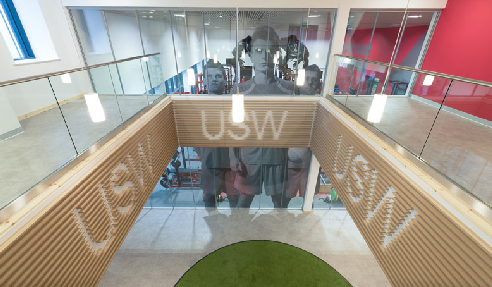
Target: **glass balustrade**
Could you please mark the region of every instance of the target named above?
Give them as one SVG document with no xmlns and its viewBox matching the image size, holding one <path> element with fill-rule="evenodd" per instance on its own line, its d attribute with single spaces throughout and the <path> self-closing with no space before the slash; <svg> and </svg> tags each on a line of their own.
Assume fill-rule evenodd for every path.
<svg viewBox="0 0 492 287">
<path fill-rule="evenodd" d="M 476 198 L 491 207 L 492 203 L 491 180 L 486 176 L 492 173 L 492 154 L 489 146 L 492 141 L 492 120 L 490 111 L 492 110 L 492 84 L 478 81 L 471 82 L 466 79 L 397 66 L 392 66 L 388 73 L 388 64 L 337 55 L 335 59 L 334 72 L 334 89 L 329 95 L 352 112 L 442 174 Z M 383 87 L 386 75 L 388 74 L 388 82 Z M 375 94 L 382 94 L 384 89 L 384 97 Z"/>
<path fill-rule="evenodd" d="M 77 154 L 70 132 L 67 128 L 66 116 L 61 108 L 66 103 L 72 100 L 72 95 L 68 93 L 59 94 L 55 97 L 52 88 L 55 83 L 51 83 L 47 77 L 37 80 L 6 86 L 0 88 L 0 98 L 2 102 L 2 110 L 10 110 L 10 113 L 4 112 L 0 113 L 2 132 L 2 137 L 0 141 L 0 196 L 0 208 L 4 207 L 32 187 L 73 159 Z"/>
<path fill-rule="evenodd" d="M 147 106 L 164 95 L 162 72 L 159 55 L 148 55 L 112 63 L 103 64 L 74 71 L 62 72 L 11 83 L 1 83 L 0 88 L 0 182 L 0 210 L 67 164 Z M 126 77 L 119 77 L 124 72 Z"/>
</svg>

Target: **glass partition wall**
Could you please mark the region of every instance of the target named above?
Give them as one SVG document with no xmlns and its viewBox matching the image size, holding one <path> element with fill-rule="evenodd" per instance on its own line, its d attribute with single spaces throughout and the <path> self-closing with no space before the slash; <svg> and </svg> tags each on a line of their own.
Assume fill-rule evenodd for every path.
<svg viewBox="0 0 492 287">
<path fill-rule="evenodd" d="M 346 33 L 342 55 L 355 57 L 374 61 L 393 64 L 420 69 L 427 46 L 438 18 L 440 12 L 426 11 L 416 11 L 406 12 L 396 11 L 372 12 L 354 11 L 350 13 Z M 347 70 L 341 73 L 349 73 L 354 70 L 352 82 L 356 85 L 348 84 L 346 77 L 338 76 L 345 81 L 337 81 L 335 93 L 359 96 L 371 95 L 382 93 L 389 95 L 408 95 L 407 91 L 409 86 L 415 83 L 415 75 L 407 71 L 395 69 L 388 70 L 384 67 L 360 62 L 358 66 L 343 67 Z M 389 77 L 385 87 L 383 87 L 387 73 Z"/>
<path fill-rule="evenodd" d="M 137 69 L 143 70 L 143 78 L 134 80 L 134 84 L 127 87 L 116 85 L 117 93 L 132 94 L 151 94 L 157 90 L 172 94 L 208 94 L 210 85 L 214 94 L 230 94 L 235 83 L 239 83 L 239 90 L 251 95 L 320 95 L 324 84 L 335 14 L 335 9 L 282 9 L 278 10 L 224 9 L 161 9 L 130 10 L 71 9 L 70 13 L 86 63 L 91 64 L 106 60 L 116 60 L 132 56 L 160 52 L 159 63 L 162 67 L 162 75 L 157 79 L 152 79 L 150 71 L 155 63 L 146 62 L 116 65 L 111 75 L 123 81 Z M 208 63 L 225 71 L 224 81 L 207 83 Z M 136 89 L 135 86 L 145 86 L 145 90 Z"/>
<path fill-rule="evenodd" d="M 116 93 L 148 96 L 157 91 L 162 91 L 169 94 L 201 94 L 220 95 L 238 93 L 246 95 L 321 95 L 325 81 L 332 31 L 335 15 L 334 9 L 176 9 L 101 10 L 73 9 L 71 13 L 86 62 L 93 61 L 99 52 L 116 60 L 131 53 L 135 54 L 160 52 L 159 62 L 146 61 L 139 66 L 123 65 L 114 66 L 113 75 L 123 81 L 127 73 L 140 68 L 145 76 L 136 80 L 135 85 L 147 87 L 144 91 L 118 85 Z M 149 201 L 147 206 L 178 207 L 257 208 L 302 208 L 303 200 L 311 154 L 310 149 L 268 148 L 218 148 L 180 147 L 162 177 Z M 162 74 L 153 76 L 150 72 L 160 63 Z M 91 43 L 103 39 L 106 50 L 96 47 Z M 331 201 L 315 206 L 330 208 Z"/>
</svg>

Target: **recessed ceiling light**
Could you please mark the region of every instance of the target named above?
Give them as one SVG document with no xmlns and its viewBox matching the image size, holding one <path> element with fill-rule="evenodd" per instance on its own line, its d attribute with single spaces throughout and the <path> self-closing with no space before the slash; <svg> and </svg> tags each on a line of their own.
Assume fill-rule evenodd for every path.
<svg viewBox="0 0 492 287">
<path fill-rule="evenodd" d="M 204 25 L 208 26 L 209 25 L 211 24 L 209 23 L 204 23 Z"/>
<path fill-rule="evenodd" d="M 176 17 L 185 17 L 185 14 L 175 14 Z"/>
<path fill-rule="evenodd" d="M 422 18 L 422 15 L 409 15 L 408 18 Z"/>
<path fill-rule="evenodd" d="M 310 15 L 307 17 L 314 18 L 320 17 L 320 15 Z"/>
<path fill-rule="evenodd" d="M 153 13 L 153 11 L 148 12 L 151 13 Z"/>
</svg>

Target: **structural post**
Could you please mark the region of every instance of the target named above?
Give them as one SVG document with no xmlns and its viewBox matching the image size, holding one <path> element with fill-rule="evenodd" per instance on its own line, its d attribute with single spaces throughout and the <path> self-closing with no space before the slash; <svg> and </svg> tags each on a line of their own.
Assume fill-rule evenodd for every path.
<svg viewBox="0 0 492 287">
<path fill-rule="evenodd" d="M 303 210 L 304 213 L 311 213 L 312 211 L 313 201 L 315 193 L 316 186 L 318 182 L 318 176 L 320 165 L 314 154 L 312 154 L 310 163 L 307 183 L 306 190 L 304 197 Z"/>
<path fill-rule="evenodd" d="M 334 87 L 336 78 L 335 74 L 333 73 L 335 65 L 339 63 L 335 63 L 333 55 L 338 54 L 342 54 L 348 21 L 349 17 L 350 9 L 348 5 L 344 5 L 340 2 L 340 6 L 337 12 L 336 19 L 331 40 L 332 41 L 331 46 L 330 54 L 328 56 L 329 65 L 325 73 L 327 73 L 326 82 L 324 87 L 323 94 L 325 96 L 329 94 L 333 94 Z"/>
</svg>

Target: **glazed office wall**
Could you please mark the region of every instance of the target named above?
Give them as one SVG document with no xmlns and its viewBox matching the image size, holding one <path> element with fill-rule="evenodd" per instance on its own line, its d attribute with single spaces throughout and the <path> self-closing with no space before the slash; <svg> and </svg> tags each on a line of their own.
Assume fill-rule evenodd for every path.
<svg viewBox="0 0 492 287">
<path fill-rule="evenodd" d="M 391 28 L 375 28 L 371 44 L 372 29 L 364 29 L 355 31 L 350 39 L 344 39 L 347 46 L 354 45 L 365 46 L 370 47 L 369 54 L 354 49 L 353 52 L 343 52 L 344 55 L 352 56 L 375 61 L 389 63 L 391 58 L 398 33 L 399 27 Z M 421 53 L 423 37 L 428 33 L 429 25 L 422 26 L 406 27 L 404 31 L 403 36 L 398 48 L 395 59 L 395 64 L 415 67 L 419 53 Z M 352 83 L 360 81 L 365 75 L 378 78 L 380 83 L 377 90 L 380 93 L 382 89 L 382 84 L 386 77 L 386 70 L 381 68 L 378 72 L 376 65 L 367 65 L 367 69 L 362 69 L 362 67 L 357 67 L 355 71 L 351 68 L 339 68 L 336 82 L 339 86 L 339 90 L 347 94 L 351 83 L 345 81 L 348 77 L 345 75 L 354 73 Z M 390 73 L 390 80 L 397 79 L 404 81 L 409 82 L 411 73 L 405 72 L 400 75 L 396 75 L 401 71 Z M 391 92 L 391 83 L 389 83 L 387 92 Z M 366 93 L 359 91 L 360 95 Z"/>
<path fill-rule="evenodd" d="M 196 64 L 200 65 L 199 72 L 203 70 L 202 61 L 208 59 L 220 62 L 224 66 L 228 65 L 235 70 L 236 28 L 236 11 L 231 9 L 200 10 L 196 9 L 143 9 L 135 10 L 83 9 L 77 8 L 70 11 L 85 60 L 89 64 L 112 60 L 113 55 L 116 60 L 136 55 L 160 52 L 163 80 L 172 80 L 172 89 L 166 88 L 167 93 L 179 92 L 179 87 L 183 93 L 194 93 L 193 89 L 188 85 L 185 70 Z M 295 32 L 297 26 L 297 39 L 307 47 L 309 55 L 309 65 L 315 64 L 324 72 L 328 59 L 335 11 L 325 9 L 278 9 L 260 10 L 240 9 L 239 14 L 239 40 L 251 36 L 258 27 L 271 26 L 284 41 Z M 142 79 L 135 79 L 133 85 L 124 89 L 125 94 L 142 93 Z M 133 68 L 124 66 L 112 72 L 113 78 L 122 78 L 122 82 L 129 83 L 124 79 L 127 70 Z M 91 77 L 96 88 L 103 85 L 96 74 Z M 249 55 L 240 58 L 248 68 L 252 66 Z M 296 63 L 289 63 L 288 66 L 295 74 L 298 67 Z M 306 37 L 306 26 L 317 32 Z M 95 43 L 101 43 L 104 48 L 98 51 Z M 121 87 L 116 87 L 116 93 L 122 93 Z M 299 65 L 307 68 L 307 61 Z M 165 83 L 151 83 L 154 87 Z M 96 24 L 100 29 L 93 29 Z M 285 57 L 285 47 L 283 54 L 281 58 Z M 101 29 L 107 33 L 100 33 Z M 169 81 L 165 85 L 169 87 Z"/>
</svg>

